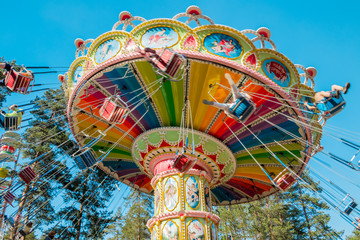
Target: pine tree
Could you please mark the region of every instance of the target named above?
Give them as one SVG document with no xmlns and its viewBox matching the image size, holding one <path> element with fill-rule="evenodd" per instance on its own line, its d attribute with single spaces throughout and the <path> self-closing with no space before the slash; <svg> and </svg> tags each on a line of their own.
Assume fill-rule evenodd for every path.
<svg viewBox="0 0 360 240">
<path fill-rule="evenodd" d="M 320 193 L 322 190 L 318 183 L 312 180 L 307 171 L 302 174 L 302 178 L 309 184 L 299 182 L 292 187 L 289 191 L 284 193 L 283 198 L 289 205 L 289 212 L 291 212 L 293 216 L 292 221 L 298 223 L 293 225 L 295 232 L 294 239 L 327 239 L 342 234 L 342 232 L 338 232 L 329 226 L 330 217 L 328 213 L 326 213 L 330 208 L 323 200 L 319 198 L 319 195 L 309 190 L 309 185 L 315 190 Z"/>
<path fill-rule="evenodd" d="M 25 224 L 32 218 L 36 219 L 34 225 L 42 224 L 46 226 L 55 220 L 55 212 L 53 207 L 51 201 L 55 196 L 54 191 L 59 187 L 67 183 L 70 176 L 69 171 L 64 163 L 58 160 L 58 156 L 64 156 L 65 150 L 75 150 L 74 144 L 69 139 L 69 134 L 67 131 L 66 123 L 64 95 L 62 89 L 46 91 L 42 97 L 37 97 L 33 102 L 34 108 L 31 112 L 34 118 L 23 135 L 23 152 L 22 156 L 30 161 L 39 157 L 46 153 L 42 158 L 30 165 L 41 177 L 31 183 L 23 187 L 22 194 L 19 204 L 18 214 L 25 217 L 24 222 Z M 18 220 L 16 220 L 11 239 L 13 239 L 17 231 Z"/>
<path fill-rule="evenodd" d="M 106 204 L 113 194 L 115 180 L 111 177 L 107 175 L 102 171 L 96 168 L 92 170 L 88 169 L 83 173 L 75 177 L 74 179 L 65 189 L 64 201 L 68 205 L 60 210 L 58 214 L 58 221 L 66 222 L 66 224 L 60 224 L 58 232 L 61 236 L 62 239 L 79 239 L 86 236 L 86 239 L 101 239 L 104 234 L 104 230 L 113 220 L 110 216 L 112 213 L 106 210 L 107 206 Z"/>
<path fill-rule="evenodd" d="M 116 239 L 127 240 L 131 239 L 134 240 L 143 240 L 150 239 L 150 233 L 146 225 L 147 221 L 152 217 L 153 213 L 152 196 L 148 195 L 137 190 L 132 189 L 132 191 L 126 199 L 127 204 L 126 204 L 125 208 L 120 208 L 123 210 L 119 210 L 116 216 L 118 221 L 108 227 L 106 231 L 111 232 L 111 229 L 118 229 L 112 233 L 112 237 L 108 240 L 118 240 Z M 120 211 L 126 210 L 128 208 L 127 212 L 122 215 Z"/>
<path fill-rule="evenodd" d="M 297 184 L 287 192 L 283 193 L 280 192 L 264 199 L 247 204 L 227 207 L 218 207 L 216 211 L 222 220 L 219 229 L 220 239 L 256 239 L 260 240 L 303 239 L 328 239 L 342 234 L 341 232 L 337 232 L 328 225 L 330 217 L 326 212 L 330 207 L 309 190 L 304 188 L 304 184 Z M 309 176 L 306 171 L 302 176 L 316 190 L 321 192 L 321 188 Z"/>
<path fill-rule="evenodd" d="M 360 231 L 356 229 L 355 229 L 352 234 L 352 235 L 346 238 L 346 240 L 359 240 L 360 238 Z"/>
</svg>

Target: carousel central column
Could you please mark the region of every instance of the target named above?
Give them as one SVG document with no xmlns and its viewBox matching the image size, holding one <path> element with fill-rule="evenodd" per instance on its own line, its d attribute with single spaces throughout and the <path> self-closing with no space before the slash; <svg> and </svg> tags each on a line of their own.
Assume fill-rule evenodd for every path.
<svg viewBox="0 0 360 240">
<path fill-rule="evenodd" d="M 151 183 L 154 190 L 154 212 L 155 216 L 148 221 L 147 225 L 151 232 L 152 240 L 189 240 L 196 239 L 217 240 L 217 226 L 220 220 L 219 217 L 211 213 L 211 204 L 209 183 L 211 182 L 211 175 L 202 169 L 191 169 L 184 173 L 172 168 L 174 160 L 174 156 L 163 159 L 157 159 L 154 165 L 154 176 Z"/>
</svg>

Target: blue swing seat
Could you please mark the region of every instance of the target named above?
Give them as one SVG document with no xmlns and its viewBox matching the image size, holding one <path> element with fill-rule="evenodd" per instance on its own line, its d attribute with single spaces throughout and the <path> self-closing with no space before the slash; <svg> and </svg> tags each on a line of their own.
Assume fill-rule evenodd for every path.
<svg viewBox="0 0 360 240">
<path fill-rule="evenodd" d="M 97 163 L 97 159 L 95 158 L 95 154 L 93 150 L 90 148 L 84 148 L 81 153 L 74 157 L 74 159 L 79 168 L 82 170 L 86 169 L 93 166 Z"/>
<path fill-rule="evenodd" d="M 3 111 L 1 111 L 0 118 L 0 123 L 1 127 L 3 127 L 5 131 L 12 131 L 20 129 L 20 125 L 18 123 L 18 116 L 6 116 L 6 113 Z"/>
<path fill-rule="evenodd" d="M 246 97 L 242 97 L 242 98 L 237 99 L 235 104 L 230 109 L 231 114 L 234 115 L 235 119 L 242 122 L 245 122 L 251 115 L 256 109 L 256 105 L 250 100 L 249 101 Z"/>
<path fill-rule="evenodd" d="M 323 98 L 325 99 L 321 101 L 316 104 L 318 109 L 321 111 L 322 116 L 326 119 L 327 119 L 337 114 L 338 113 L 344 108 L 346 103 L 341 93 L 339 94 L 339 98 L 331 97 Z M 330 93 L 333 95 L 336 92 L 334 91 Z"/>
<path fill-rule="evenodd" d="M 348 215 L 359 205 L 354 201 L 350 202 L 346 207 L 345 206 L 344 213 Z"/>
</svg>

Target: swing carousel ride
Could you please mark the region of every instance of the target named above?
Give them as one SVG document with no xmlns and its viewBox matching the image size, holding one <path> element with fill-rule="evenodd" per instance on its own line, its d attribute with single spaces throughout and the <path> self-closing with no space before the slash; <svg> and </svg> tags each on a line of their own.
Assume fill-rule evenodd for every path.
<svg viewBox="0 0 360 240">
<path fill-rule="evenodd" d="M 324 100 L 322 110 L 306 108 L 315 105 L 314 79 L 317 73 L 315 68 L 294 64 L 284 55 L 277 51 L 269 29 L 263 27 L 256 30 L 237 30 L 230 27 L 216 24 L 196 6 L 190 6 L 185 13 L 178 14 L 171 19 L 159 19 L 147 20 L 123 11 L 111 31 L 89 40 L 76 39 L 76 58 L 65 75 L 58 75 L 68 99 L 67 114 L 71 132 L 81 148 L 72 156 L 80 169 L 97 167 L 119 181 L 148 194 L 154 195 L 154 215 L 147 223 L 153 239 L 217 239 L 219 217 L 211 212 L 212 206 L 239 204 L 261 199 L 280 191 L 285 191 L 296 182 L 312 156 L 323 149 L 320 143 L 323 127 L 327 119 L 341 111 L 346 104 L 342 97 Z M 339 204 L 346 205 L 344 213 L 347 217 L 356 207 L 355 201 L 350 196 Z M 353 168 L 357 168 L 354 157 L 350 164 Z M 359 146 L 349 142 L 355 149 Z"/>
</svg>

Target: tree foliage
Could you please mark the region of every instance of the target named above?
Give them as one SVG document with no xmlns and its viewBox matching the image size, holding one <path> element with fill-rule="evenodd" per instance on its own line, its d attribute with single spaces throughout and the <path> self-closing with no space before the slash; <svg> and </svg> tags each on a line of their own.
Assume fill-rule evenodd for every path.
<svg viewBox="0 0 360 240">
<path fill-rule="evenodd" d="M 150 239 L 150 233 L 146 225 L 147 221 L 152 217 L 153 209 L 153 201 L 152 197 L 146 194 L 136 190 L 132 190 L 130 194 L 126 199 L 126 203 L 125 208 L 120 208 L 115 216 L 117 221 L 112 224 L 107 228 L 106 232 L 111 233 L 112 236 L 108 240 L 115 240 L 119 239 L 124 240 L 132 239 L 137 240 L 143 240 Z M 121 213 L 128 208 L 127 212 L 123 214 Z"/>
<path fill-rule="evenodd" d="M 326 239 L 335 238 L 342 234 L 329 226 L 330 216 L 325 212 L 330 208 L 316 195 L 307 189 L 303 183 L 298 183 L 286 193 L 279 193 L 270 197 L 252 203 L 227 207 L 219 207 L 216 211 L 222 219 L 219 230 L 220 234 L 220 239 L 267 239 L 275 240 L 288 239 Z M 317 183 L 312 180 L 306 172 L 302 176 L 316 191 L 321 191 Z"/>
</svg>

